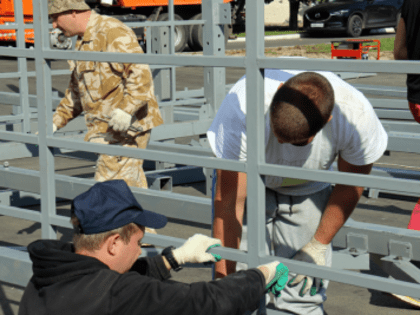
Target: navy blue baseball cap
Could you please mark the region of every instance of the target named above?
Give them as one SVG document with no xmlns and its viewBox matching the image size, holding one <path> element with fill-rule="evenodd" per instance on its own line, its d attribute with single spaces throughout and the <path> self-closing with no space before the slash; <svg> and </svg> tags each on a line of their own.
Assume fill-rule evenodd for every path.
<svg viewBox="0 0 420 315">
<path fill-rule="evenodd" d="M 149 211 L 143 209 L 134 196 L 124 180 L 111 180 L 97 183 L 88 190 L 75 198 L 72 203 L 72 210 L 78 219 L 80 224 L 80 232 L 86 234 L 95 234 L 104 232 L 119 228 L 130 223 L 135 223 L 142 226 L 158 229 L 164 227 L 167 222 L 166 216 Z"/>
</svg>

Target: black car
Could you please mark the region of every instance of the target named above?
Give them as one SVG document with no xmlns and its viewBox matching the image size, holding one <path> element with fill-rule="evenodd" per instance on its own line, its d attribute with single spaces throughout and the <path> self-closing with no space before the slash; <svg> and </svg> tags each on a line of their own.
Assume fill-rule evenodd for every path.
<svg viewBox="0 0 420 315">
<path fill-rule="evenodd" d="M 329 32 L 336 31 L 341 32 L 345 31 L 350 36 L 355 37 L 360 36 L 363 30 L 367 29 L 387 27 L 392 27 L 396 28 L 401 14 L 401 7 L 404 0 L 340 0 L 316 5 L 308 9 L 304 13 L 304 29 L 308 32 Z"/>
</svg>

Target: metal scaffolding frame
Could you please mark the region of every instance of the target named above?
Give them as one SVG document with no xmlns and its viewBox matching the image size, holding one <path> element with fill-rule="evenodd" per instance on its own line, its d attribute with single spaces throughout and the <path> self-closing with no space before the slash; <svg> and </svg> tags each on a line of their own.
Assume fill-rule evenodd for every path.
<svg viewBox="0 0 420 315">
<path fill-rule="evenodd" d="M 380 174 L 364 175 L 346 174 L 266 164 L 264 145 L 264 108 L 253 104 L 264 104 L 264 68 L 296 69 L 353 72 L 402 73 L 420 73 L 420 65 L 416 62 L 377 61 L 319 60 L 268 58 L 264 56 L 264 2 L 247 1 L 247 36 L 245 57 L 229 57 L 224 55 L 223 29 L 219 26 L 227 21 L 219 15 L 227 10 L 223 0 L 203 0 L 203 20 L 194 23 L 204 23 L 204 56 L 191 56 L 175 55 L 173 44 L 167 54 L 124 54 L 65 51 L 56 52 L 49 46 L 47 6 L 45 1 L 34 0 L 34 27 L 36 47 L 30 50 L 24 48 L 23 33 L 25 26 L 21 17 L 22 0 L 15 0 L 18 36 L 17 48 L 0 48 L 0 55 L 18 57 L 19 63 L 18 76 L 22 82 L 20 100 L 22 111 L 19 115 L 6 117 L 24 122 L 19 132 L 0 131 L 0 140 L 38 145 L 40 172 L 5 166 L 0 167 L 0 186 L 38 194 L 41 198 L 41 212 L 36 212 L 17 207 L 0 205 L 0 214 L 41 222 L 42 238 L 56 238 L 56 227 L 70 227 L 69 219 L 56 213 L 56 197 L 71 199 L 95 184 L 93 180 L 54 174 L 54 151 L 58 149 L 115 155 L 118 149 L 118 154 L 143 159 L 215 169 L 221 169 L 247 173 L 248 178 L 247 193 L 247 217 L 250 229 L 256 232 L 248 235 L 248 252 L 224 248 L 211 250 L 227 259 L 245 262 L 251 267 L 280 259 L 265 254 L 265 217 L 256 210 L 265 208 L 265 188 L 262 175 L 273 175 L 310 180 L 319 180 L 336 184 L 356 185 L 420 196 L 420 182 L 411 180 L 386 177 Z M 174 145 L 160 145 L 154 142 L 146 149 L 115 148 L 111 146 L 87 143 L 76 139 L 54 136 L 52 130 L 53 95 L 51 85 L 51 77 L 54 73 L 50 63 L 52 59 L 66 59 L 142 63 L 171 68 L 171 82 L 175 82 L 175 66 L 196 66 L 205 67 L 204 102 L 208 110 L 201 120 L 163 126 L 160 140 L 165 138 L 164 133 L 171 132 L 173 136 L 204 134 L 225 94 L 225 67 L 245 67 L 247 79 L 247 122 L 248 146 L 257 149 L 249 151 L 247 162 L 223 160 L 210 156 L 208 151 Z M 410 261 L 420 259 L 420 236 L 412 231 L 371 224 L 363 224 L 350 219 L 334 239 L 334 246 L 343 248 L 341 254 L 348 258 L 366 257 L 369 253 L 379 255 L 379 259 L 394 278 L 406 280 L 388 279 L 281 258 L 291 271 L 371 289 L 416 297 L 420 297 L 419 274 Z M 144 207 L 177 219 L 208 224 L 211 222 L 211 206 L 208 199 L 181 195 L 164 191 L 133 188 L 134 195 Z M 26 253 L 8 248 L 0 247 L 0 280 L 25 285 L 31 273 L 29 260 Z M 37 84 L 36 95 L 39 135 L 31 134 L 29 96 L 25 87 L 29 73 L 26 68 L 26 58 L 35 58 Z M 144 241 L 158 246 L 181 245 L 185 240 L 161 235 L 146 235 Z M 169 22 L 157 22 L 162 26 L 169 26 L 172 38 L 175 26 L 186 22 L 173 22 L 173 0 L 169 0 Z M 400 146 L 418 142 L 417 138 L 406 139 L 395 134 Z M 175 88 L 171 85 L 170 105 L 177 101 Z M 267 314 L 282 314 L 278 311 L 267 310 Z"/>
</svg>

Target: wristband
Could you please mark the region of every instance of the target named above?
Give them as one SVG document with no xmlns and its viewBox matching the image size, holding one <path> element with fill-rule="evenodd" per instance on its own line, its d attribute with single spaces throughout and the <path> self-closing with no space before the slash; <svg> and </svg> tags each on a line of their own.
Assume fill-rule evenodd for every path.
<svg viewBox="0 0 420 315">
<path fill-rule="evenodd" d="M 182 265 L 181 267 L 174 257 L 173 254 L 172 250 L 176 248 L 172 246 L 171 246 L 164 248 L 161 254 L 163 255 L 161 256 L 165 256 L 172 269 L 177 272 L 178 271 L 182 269 Z"/>
</svg>

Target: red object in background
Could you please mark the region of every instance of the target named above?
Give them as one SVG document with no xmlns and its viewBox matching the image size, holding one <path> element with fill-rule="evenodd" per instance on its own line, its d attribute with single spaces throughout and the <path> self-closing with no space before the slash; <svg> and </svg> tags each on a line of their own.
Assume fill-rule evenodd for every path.
<svg viewBox="0 0 420 315">
<path fill-rule="evenodd" d="M 380 58 L 380 40 L 360 39 L 349 39 L 345 41 L 331 41 L 331 60 L 335 57 L 338 59 L 346 58 L 355 59 L 363 59 L 362 56 L 368 53 L 370 49 L 377 49 L 377 60 L 381 59 Z M 362 45 L 368 43 L 373 43 L 369 45 Z M 334 45 L 338 43 L 337 47 Z"/>
<path fill-rule="evenodd" d="M 15 22 L 14 11 L 14 4 L 13 0 L 0 0 L 0 25 L 6 25 L 9 23 L 11 24 Z M 33 23 L 33 9 L 32 0 L 22 0 L 24 20 L 24 22 L 29 24 Z M 0 41 L 16 41 L 16 31 L 13 29 L 2 29 L 0 32 Z M 28 43 L 34 43 L 34 33 L 33 29 L 25 29 L 25 41 Z"/>
<path fill-rule="evenodd" d="M 419 199 L 412 212 L 411 216 L 410 221 L 407 228 L 411 230 L 415 230 L 420 231 L 420 199 Z"/>
</svg>

